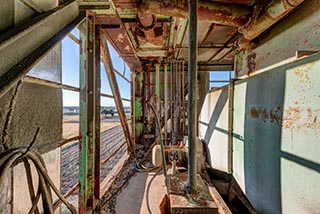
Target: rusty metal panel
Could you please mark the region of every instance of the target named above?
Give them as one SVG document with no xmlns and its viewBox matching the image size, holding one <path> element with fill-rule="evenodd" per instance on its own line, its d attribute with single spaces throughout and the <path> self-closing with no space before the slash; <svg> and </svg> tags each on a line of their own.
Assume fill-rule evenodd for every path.
<svg viewBox="0 0 320 214">
<path fill-rule="evenodd" d="M 213 25 L 210 27 L 210 31 L 209 31 L 207 36 L 206 36 L 205 40 L 202 41 L 201 45 L 207 45 L 220 44 L 224 44 L 228 41 L 234 36 L 238 29 L 235 27 L 219 25 Z"/>
<path fill-rule="evenodd" d="M 282 65 L 241 81 L 236 81 L 234 103 L 234 152 L 233 157 L 234 175 L 243 190 L 258 212 L 263 213 L 317 213 L 320 208 L 318 201 L 320 194 L 320 146 L 319 141 L 320 131 L 320 99 L 319 95 L 320 87 L 319 81 L 320 77 L 320 54 Z"/>
</svg>

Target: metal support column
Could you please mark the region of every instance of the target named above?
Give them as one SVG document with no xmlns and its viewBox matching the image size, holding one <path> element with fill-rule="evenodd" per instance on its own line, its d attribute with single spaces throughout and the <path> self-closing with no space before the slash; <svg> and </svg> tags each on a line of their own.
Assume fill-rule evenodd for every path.
<svg viewBox="0 0 320 214">
<path fill-rule="evenodd" d="M 129 153 L 134 153 L 133 146 L 129 130 L 129 126 L 128 126 L 124 109 L 121 99 L 121 97 L 119 89 L 114 71 L 112 62 L 107 42 L 106 37 L 103 33 L 101 36 L 101 40 L 102 60 L 106 71 L 110 86 L 111 89 L 113 94 L 119 117 L 124 133 L 126 140 L 128 148 Z"/>
<path fill-rule="evenodd" d="M 156 91 L 157 109 L 156 108 L 158 115 L 160 115 L 160 105 L 161 101 L 160 88 L 160 64 L 155 64 L 156 74 Z"/>
<path fill-rule="evenodd" d="M 167 145 L 167 131 L 168 127 L 167 125 L 168 115 L 168 95 L 167 97 L 168 89 L 167 84 L 168 80 L 167 73 L 167 64 L 164 64 L 164 111 L 165 109 L 164 114 L 164 121 L 165 127 L 164 125 L 165 133 L 165 145 Z"/>
<path fill-rule="evenodd" d="M 160 88 L 160 64 L 156 63 L 158 64 L 155 64 L 156 76 L 156 83 L 155 81 L 156 87 L 156 111 L 159 122 L 161 123 L 161 118 L 160 120 L 161 116 L 160 107 L 161 103 Z M 156 134 L 156 136 L 160 137 L 157 135 L 157 131 Z M 159 139 L 158 137 L 157 139 Z"/>
<path fill-rule="evenodd" d="M 197 168 L 196 164 L 197 142 L 197 24 L 198 6 L 197 8 L 198 0 L 188 0 L 189 10 L 189 36 L 188 40 L 189 44 L 188 55 L 188 115 L 189 113 L 188 122 L 188 143 L 189 147 L 188 160 L 188 189 L 195 189 L 197 184 L 196 179 Z"/>
<path fill-rule="evenodd" d="M 100 109 L 101 103 L 100 105 L 101 84 L 101 80 L 100 59 L 100 25 L 95 25 L 94 34 L 94 79 L 95 83 L 93 84 L 95 85 L 94 90 L 94 99 L 95 106 L 94 110 L 95 120 L 95 156 L 94 177 L 94 195 L 95 199 L 100 199 L 100 145 Z"/>
<path fill-rule="evenodd" d="M 228 173 L 233 173 L 233 122 L 234 116 L 233 118 L 234 106 L 234 80 L 230 80 L 230 81 L 228 89 L 228 98 L 229 104 L 228 109 L 229 107 L 228 116 Z"/>
<path fill-rule="evenodd" d="M 80 38 L 81 42 L 80 47 L 80 131 L 81 139 L 79 151 L 80 151 L 80 175 L 79 182 L 80 186 L 79 199 L 79 213 L 90 213 L 94 208 L 96 199 L 100 198 L 96 191 L 95 183 L 99 182 L 99 177 L 95 176 L 100 176 L 99 169 L 100 165 L 96 169 L 97 164 L 101 162 L 96 163 L 97 158 L 95 155 L 96 147 L 100 147 L 99 137 L 100 135 L 100 112 L 99 107 L 100 109 L 100 83 L 99 85 L 100 77 L 100 66 L 98 65 L 100 61 L 100 54 L 96 52 L 98 48 L 99 44 L 95 35 L 95 28 L 94 17 L 89 15 L 84 22 L 81 23 L 80 28 Z"/>
</svg>

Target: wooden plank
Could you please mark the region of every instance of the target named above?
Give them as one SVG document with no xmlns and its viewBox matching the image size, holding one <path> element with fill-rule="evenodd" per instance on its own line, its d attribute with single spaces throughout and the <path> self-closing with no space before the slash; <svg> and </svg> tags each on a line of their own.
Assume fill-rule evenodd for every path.
<svg viewBox="0 0 320 214">
<path fill-rule="evenodd" d="M 130 156 L 128 153 L 125 153 L 122 157 L 110 172 L 106 178 L 101 182 L 100 187 L 100 195 L 102 196 L 108 191 L 115 180 L 126 162 Z"/>
<path fill-rule="evenodd" d="M 226 204 L 223 199 L 220 195 L 215 187 L 209 186 L 208 185 L 209 191 L 209 192 L 211 196 L 215 202 L 218 207 L 219 213 L 222 214 L 232 214 L 232 213 Z"/>
</svg>

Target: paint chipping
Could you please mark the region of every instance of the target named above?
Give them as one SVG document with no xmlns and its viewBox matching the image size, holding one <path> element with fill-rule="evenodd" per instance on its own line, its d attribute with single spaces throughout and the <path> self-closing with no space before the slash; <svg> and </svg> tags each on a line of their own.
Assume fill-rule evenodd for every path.
<svg viewBox="0 0 320 214">
<path fill-rule="evenodd" d="M 248 70 L 248 74 L 250 74 L 254 72 L 256 67 L 255 58 L 256 60 L 256 53 L 252 52 L 253 53 L 249 53 L 247 57 L 246 56 Z"/>
</svg>

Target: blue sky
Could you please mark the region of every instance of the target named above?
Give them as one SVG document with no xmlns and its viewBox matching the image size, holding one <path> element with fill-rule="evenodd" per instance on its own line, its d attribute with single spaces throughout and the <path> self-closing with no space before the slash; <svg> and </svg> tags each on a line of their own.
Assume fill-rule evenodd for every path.
<svg viewBox="0 0 320 214">
<path fill-rule="evenodd" d="M 79 87 L 79 45 L 69 38 L 70 37 L 65 37 L 62 42 L 62 83 L 65 84 L 77 87 Z M 124 62 L 119 55 L 113 48 L 110 44 L 108 44 L 114 68 L 118 70 L 120 73 L 124 73 L 125 68 L 125 75 L 130 81 L 130 70 L 128 66 Z M 63 106 L 79 106 L 79 93 L 65 90 L 63 90 Z M 117 74 L 116 76 L 120 90 L 121 97 L 130 99 L 130 84 Z M 106 74 L 103 64 L 101 62 L 101 93 L 112 94 Z M 101 106 L 115 106 L 113 99 L 101 97 Z M 75 29 L 71 32 L 79 39 L 79 29 Z M 130 102 L 123 102 L 124 106 L 130 106 Z"/>
</svg>

